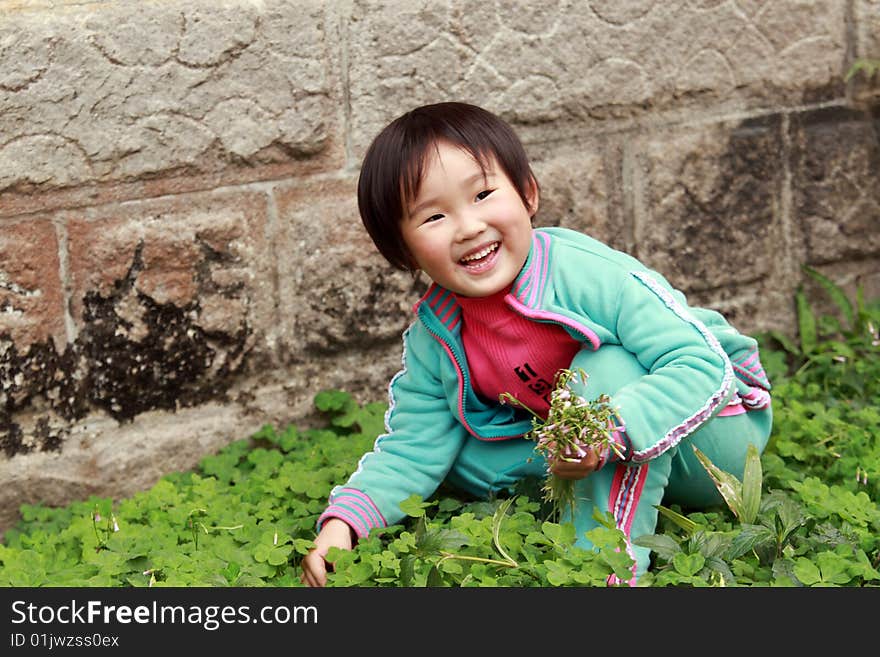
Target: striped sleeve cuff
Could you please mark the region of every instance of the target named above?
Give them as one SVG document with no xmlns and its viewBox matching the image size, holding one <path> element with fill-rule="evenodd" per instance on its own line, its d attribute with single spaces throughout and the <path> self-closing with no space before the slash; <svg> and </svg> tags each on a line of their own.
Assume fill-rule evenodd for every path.
<svg viewBox="0 0 880 657">
<path fill-rule="evenodd" d="M 754 386 L 750 388 L 749 392 L 742 395 L 742 403 L 746 410 L 761 410 L 765 409 L 771 405 L 771 395 L 764 389 Z"/>
<path fill-rule="evenodd" d="M 319 532 L 327 518 L 335 517 L 342 520 L 350 526 L 359 538 L 366 538 L 372 529 L 384 527 L 388 524 L 371 499 L 364 492 L 351 488 L 343 488 L 331 495 L 328 506 L 318 519 L 317 523 Z"/>
<path fill-rule="evenodd" d="M 770 390 L 771 386 L 765 371 L 760 361 L 758 350 L 753 350 L 744 353 L 740 352 L 730 358 L 732 365 L 737 377 L 748 384 L 759 387 L 765 390 Z"/>
</svg>

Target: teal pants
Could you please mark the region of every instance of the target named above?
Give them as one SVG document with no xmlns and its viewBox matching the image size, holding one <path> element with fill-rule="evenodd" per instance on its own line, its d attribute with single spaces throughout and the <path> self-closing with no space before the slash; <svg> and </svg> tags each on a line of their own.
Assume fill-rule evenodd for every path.
<svg viewBox="0 0 880 657">
<path fill-rule="evenodd" d="M 610 511 L 629 541 L 640 536 L 654 533 L 659 515 L 655 505 L 677 504 L 692 509 L 722 504 L 723 500 L 690 445 L 695 445 L 719 468 L 742 479 L 748 445 L 753 443 L 761 453 L 768 442 L 772 421 L 772 411 L 769 407 L 737 415 L 714 417 L 675 447 L 647 462 L 639 464 L 612 462 L 576 483 L 576 495 L 580 501 L 571 520 L 575 526 L 578 546 L 589 549 L 593 546 L 584 534 L 598 525 L 593 518 L 594 506 L 602 512 Z M 530 476 L 543 477 L 547 474 L 546 461 L 535 450 L 531 440 L 513 440 L 486 442 L 474 439 L 466 443 L 447 478 L 447 482 L 479 497 L 485 497 L 503 490 L 511 490 L 520 479 Z M 613 395 L 616 390 L 647 373 L 634 356 L 619 346 L 606 345 L 595 351 L 583 349 L 574 359 L 571 368 L 581 368 L 589 374 L 588 384 L 577 392 L 587 399 L 593 399 L 602 393 Z M 628 548 L 636 563 L 631 584 L 650 566 L 650 549 L 630 544 Z"/>
</svg>

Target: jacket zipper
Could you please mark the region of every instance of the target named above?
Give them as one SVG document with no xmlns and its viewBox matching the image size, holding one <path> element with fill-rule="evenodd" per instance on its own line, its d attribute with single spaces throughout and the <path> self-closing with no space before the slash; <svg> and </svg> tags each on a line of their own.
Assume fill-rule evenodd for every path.
<svg viewBox="0 0 880 657">
<path fill-rule="evenodd" d="M 465 408 L 465 386 L 469 384 L 466 378 L 465 368 L 455 353 L 453 346 L 449 343 L 436 331 L 429 327 L 427 323 L 422 321 L 427 331 L 439 342 L 455 365 L 459 382 L 458 403 L 459 417 L 470 434 L 483 441 L 494 441 L 514 438 L 523 435 L 518 433 L 490 438 L 484 438 L 477 433 L 466 419 Z M 585 343 L 592 345 L 594 349 L 598 349 L 598 338 L 594 339 L 589 335 L 575 326 L 569 326 L 565 323 L 557 320 L 552 317 L 542 318 L 533 317 L 513 305 L 510 309 L 531 321 L 553 323 L 561 327 L 568 327 L 575 331 Z"/>
</svg>

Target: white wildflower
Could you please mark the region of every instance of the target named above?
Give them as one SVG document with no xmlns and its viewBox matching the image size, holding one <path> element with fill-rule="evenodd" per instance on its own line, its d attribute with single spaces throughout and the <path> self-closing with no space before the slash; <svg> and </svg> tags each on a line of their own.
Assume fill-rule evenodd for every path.
<svg viewBox="0 0 880 657">
<path fill-rule="evenodd" d="M 508 393 L 502 393 L 499 401 L 520 406 L 532 414 L 532 430 L 525 436 L 536 441 L 536 450 L 544 455 L 548 464 L 548 475 L 543 488 L 545 500 L 551 502 L 559 515 L 564 509 L 572 513 L 575 502 L 574 491 L 574 480 L 557 477 L 552 473 L 554 461 L 580 462 L 588 453 L 587 448 L 591 448 L 604 455 L 610 449 L 622 457 L 622 451 L 612 438 L 610 428 L 616 423 L 614 411 L 610 405 L 610 397 L 601 394 L 596 400 L 588 401 L 570 389 L 571 384 L 577 382 L 586 383 L 588 376 L 585 372 L 560 369 L 555 378 L 553 391 L 550 396 L 550 407 L 545 418 L 539 415 Z"/>
</svg>

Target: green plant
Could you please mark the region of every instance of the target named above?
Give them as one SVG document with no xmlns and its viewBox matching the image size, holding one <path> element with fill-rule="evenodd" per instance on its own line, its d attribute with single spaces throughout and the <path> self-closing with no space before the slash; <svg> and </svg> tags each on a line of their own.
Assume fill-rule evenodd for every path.
<svg viewBox="0 0 880 657">
<path fill-rule="evenodd" d="M 710 527 L 664 507 L 658 507 L 662 515 L 685 532 L 684 537 L 675 538 L 669 532 L 637 538 L 636 544 L 651 548 L 665 564 L 659 564 L 651 574 L 652 581 L 664 585 L 680 584 L 735 586 L 743 584 L 777 586 L 810 586 L 849 585 L 880 580 L 879 572 L 855 534 L 848 536 L 833 530 L 830 525 L 818 523 L 805 507 L 784 493 L 774 491 L 762 501 L 760 462 L 756 449 L 750 448 L 742 482 L 720 470 L 703 454 L 694 448 L 700 461 L 712 478 L 729 509 L 739 522 L 739 527 Z M 866 525 L 879 523 L 880 515 L 876 504 L 861 504 L 864 514 L 853 514 L 852 499 L 837 509 L 849 509 L 848 514 L 862 516 L 858 519 Z M 815 554 L 816 562 L 799 554 Z"/>
<path fill-rule="evenodd" d="M 400 506 L 413 521 L 375 532 L 352 551 L 331 550 L 328 556 L 336 568 L 327 577 L 330 586 L 432 586 L 480 587 L 591 586 L 603 585 L 610 574 L 615 573 L 621 578 L 629 576 L 632 561 L 626 552 L 624 535 L 614 527 L 611 516 L 598 517 L 602 525 L 588 534 L 596 547 L 592 552 L 575 546 L 574 526 L 540 519 L 538 504 L 523 496 L 485 502 L 460 503 L 446 498 L 427 502 L 414 495 Z"/>
<path fill-rule="evenodd" d="M 769 346 L 778 345 L 785 352 L 787 368 L 777 369 L 774 378 L 799 377 L 813 371 L 802 379 L 820 384 L 824 391 L 846 398 L 875 398 L 880 395 L 880 380 L 876 377 L 873 363 L 880 345 L 878 302 L 870 304 L 865 301 L 862 287 L 857 288 L 855 300 L 850 300 L 842 289 L 824 275 L 805 265 L 804 272 L 819 284 L 836 309 L 836 313 L 817 316 L 802 287 L 795 294 L 798 329 L 797 340 L 792 339 L 778 331 L 770 331 L 762 337 Z"/>
<path fill-rule="evenodd" d="M 585 448 L 594 448 L 598 454 L 611 449 L 622 459 L 621 447 L 612 439 L 616 416 L 608 395 L 600 395 L 592 400 L 583 399 L 571 387 L 580 383 L 586 384 L 589 375 L 583 370 L 562 369 L 556 374 L 550 396 L 550 406 L 546 420 L 510 393 L 502 393 L 499 397 L 500 403 L 515 405 L 527 410 L 532 415 L 532 430 L 524 437 L 535 441 L 537 452 L 541 454 L 550 462 L 554 460 L 577 461 L 586 455 Z M 576 501 L 574 488 L 575 480 L 561 478 L 549 472 L 542 489 L 544 500 L 551 504 L 556 518 L 573 517 Z"/>
<path fill-rule="evenodd" d="M 868 79 L 873 78 L 878 71 L 880 71 L 880 60 L 865 58 L 857 58 L 850 67 L 845 76 L 843 81 L 847 82 L 860 72 L 864 74 Z"/>
<path fill-rule="evenodd" d="M 748 524 L 753 523 L 758 513 L 760 502 L 762 477 L 760 459 L 757 449 L 754 445 L 750 444 L 747 449 L 746 461 L 744 470 L 743 481 L 739 482 L 735 477 L 717 468 L 706 455 L 701 452 L 697 447 L 693 445 L 693 450 L 697 457 L 712 479 L 716 487 L 731 511 L 741 523 Z"/>
</svg>

